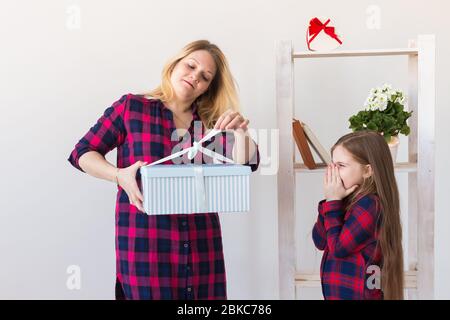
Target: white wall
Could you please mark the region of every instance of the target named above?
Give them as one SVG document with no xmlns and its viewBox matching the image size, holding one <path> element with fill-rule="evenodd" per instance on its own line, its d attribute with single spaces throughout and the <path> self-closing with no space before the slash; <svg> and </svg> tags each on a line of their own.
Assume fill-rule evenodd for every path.
<svg viewBox="0 0 450 320">
<path fill-rule="evenodd" d="M 78 173 L 66 160 L 74 145 L 111 103 L 126 92 L 138 93 L 157 85 L 163 63 L 189 41 L 205 38 L 217 43 L 227 55 L 240 89 L 243 111 L 255 129 L 276 129 L 274 41 L 282 39 L 292 39 L 296 50 L 305 50 L 305 30 L 310 17 L 330 16 L 344 37 L 344 48 L 350 49 L 403 47 L 418 34 L 435 33 L 437 38 L 436 176 L 436 297 L 450 299 L 450 255 L 446 249 L 449 236 L 450 217 L 446 206 L 447 184 L 450 174 L 446 161 L 450 156 L 447 144 L 450 94 L 447 82 L 450 51 L 447 13 L 450 6 L 446 1 L 431 0 L 426 2 L 366 0 L 308 2 L 287 0 L 267 1 L 213 1 L 201 0 L 185 1 L 27 0 L 1 0 L 0 5 L 0 105 L 1 109 L 0 124 L 1 167 L 0 248 L 2 256 L 0 267 L 0 299 L 111 299 L 114 295 L 115 264 L 114 247 L 114 204 L 115 188 L 112 184 Z M 252 211 L 243 215 L 221 215 L 226 261 L 229 299 L 278 299 L 277 202 L 276 176 L 257 173 L 252 176 Z M 298 113 L 311 124 L 326 147 L 346 131 L 348 115 L 357 110 L 364 100 L 368 89 L 385 81 L 406 90 L 405 60 L 381 58 L 373 62 L 358 59 L 356 66 L 348 61 L 311 62 L 296 68 Z M 321 197 L 320 186 L 311 175 L 297 191 L 306 219 L 298 238 L 308 240 L 316 203 Z M 66 268 L 71 265 L 81 266 L 82 290 L 68 290 Z M 366 8 L 376 4 L 381 10 L 381 29 L 368 30 Z M 80 28 L 73 29 L 70 18 L 74 11 L 66 11 L 73 5 L 81 10 Z M 317 262 L 317 258 L 300 260 L 306 267 Z M 307 298 L 317 298 L 317 292 L 303 295 Z M 116 155 L 113 151 L 107 158 L 113 161 Z M 303 247 L 306 253 L 312 247 Z"/>
</svg>

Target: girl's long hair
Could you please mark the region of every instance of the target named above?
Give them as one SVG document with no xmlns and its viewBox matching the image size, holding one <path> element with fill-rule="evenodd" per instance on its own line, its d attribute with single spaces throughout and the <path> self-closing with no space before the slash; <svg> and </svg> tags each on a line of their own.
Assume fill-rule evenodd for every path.
<svg viewBox="0 0 450 320">
<path fill-rule="evenodd" d="M 400 218 L 400 213 L 399 194 L 395 176 L 393 162 L 389 148 L 383 136 L 376 131 L 360 131 L 348 134 L 340 138 L 332 148 L 332 153 L 337 146 L 341 146 L 351 153 L 354 159 L 362 165 L 371 165 L 373 173 L 368 179 L 365 179 L 361 186 L 346 199 L 347 208 L 351 207 L 361 197 L 375 192 L 379 197 L 381 208 L 378 235 L 378 244 L 382 254 L 382 259 L 381 282 L 384 299 L 391 300 L 403 299 L 403 289 L 404 273 L 402 241 L 402 230 Z"/>
<path fill-rule="evenodd" d="M 220 49 L 215 45 L 206 40 L 198 40 L 188 44 L 175 56 L 168 61 L 163 68 L 161 84 L 156 88 L 145 94 L 146 96 L 150 96 L 165 102 L 171 100 L 174 95 L 174 91 L 170 81 L 170 78 L 174 68 L 178 62 L 193 52 L 200 50 L 204 50 L 210 53 L 214 60 L 216 65 L 216 73 L 206 92 L 197 98 L 195 102 L 199 106 L 197 110 L 200 118 L 207 128 L 212 128 L 220 115 L 228 109 L 239 111 L 240 109 L 239 101 L 235 82 L 230 71 L 226 57 Z"/>
</svg>

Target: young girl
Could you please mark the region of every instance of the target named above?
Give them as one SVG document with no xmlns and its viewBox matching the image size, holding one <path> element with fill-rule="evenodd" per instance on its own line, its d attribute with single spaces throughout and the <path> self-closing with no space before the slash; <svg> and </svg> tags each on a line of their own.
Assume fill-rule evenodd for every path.
<svg viewBox="0 0 450 320">
<path fill-rule="evenodd" d="M 194 128 L 198 123 L 201 127 L 200 135 L 208 129 L 232 130 L 234 141 L 228 142 L 227 136 L 220 140 L 227 158 L 231 152 L 236 163 L 249 165 L 254 172 L 259 164 L 259 153 L 256 145 L 248 133 L 248 121 L 239 112 L 239 105 L 235 85 L 224 54 L 217 46 L 203 39 L 186 45 L 180 53 L 168 61 L 163 70 L 161 84 L 149 93 L 150 99 L 143 95 L 127 94 L 107 108 L 95 125 L 77 143 L 69 158 L 72 165 L 90 175 L 116 183 L 118 188 L 116 203 L 116 299 L 226 299 L 226 278 L 219 216 L 216 212 L 191 214 L 146 215 L 142 205 L 143 198 L 139 186 L 140 182 L 139 167 L 170 155 L 179 142 L 170 138 L 174 136 L 185 138 L 191 143 L 203 137 L 197 137 Z M 117 147 L 117 167 L 106 161 L 104 155 Z"/>
<path fill-rule="evenodd" d="M 399 210 L 399 197 L 390 150 L 383 137 L 375 131 L 362 131 L 348 134 L 340 138 L 331 150 L 333 162 L 327 169 L 324 178 L 324 188 L 325 198 L 318 205 L 319 215 L 313 230 L 313 240 L 317 248 L 324 251 L 321 266 L 322 291 L 325 299 L 403 299 L 403 266 L 402 233 Z"/>
</svg>

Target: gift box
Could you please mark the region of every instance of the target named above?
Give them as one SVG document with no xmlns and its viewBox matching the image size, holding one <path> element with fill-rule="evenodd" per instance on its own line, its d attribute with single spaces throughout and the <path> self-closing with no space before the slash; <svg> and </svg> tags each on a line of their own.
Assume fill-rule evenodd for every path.
<svg viewBox="0 0 450 320">
<path fill-rule="evenodd" d="M 330 25 L 331 19 L 322 19 L 322 21 L 316 17 L 311 19 L 307 31 L 306 39 L 308 48 L 311 51 L 330 51 L 335 49 L 342 45 L 342 41 L 336 32 L 334 27 Z"/>
<path fill-rule="evenodd" d="M 157 214 L 186 214 L 212 212 L 244 212 L 250 210 L 249 179 L 251 170 L 248 166 L 233 164 L 209 164 L 203 165 L 187 164 L 185 165 L 158 165 L 141 168 L 141 180 L 144 199 L 143 205 L 146 213 L 150 215 Z"/>
<path fill-rule="evenodd" d="M 199 141 L 194 142 L 192 146 L 140 168 L 142 190 L 144 198 L 143 206 L 146 214 L 186 214 L 212 212 L 240 212 L 249 211 L 249 178 L 251 171 L 250 167 L 244 165 L 234 164 L 233 160 L 227 158 L 207 148 L 203 148 L 202 144 L 221 132 L 220 130 L 212 130 Z M 198 151 L 212 158 L 215 164 L 206 164 L 160 165 L 165 162 L 187 154 L 189 159 L 194 159 Z M 229 164 L 216 164 L 220 162 Z"/>
</svg>

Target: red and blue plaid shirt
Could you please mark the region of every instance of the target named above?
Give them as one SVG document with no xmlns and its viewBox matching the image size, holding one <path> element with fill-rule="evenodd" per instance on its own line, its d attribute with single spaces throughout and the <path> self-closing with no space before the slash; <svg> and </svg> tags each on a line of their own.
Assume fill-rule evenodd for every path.
<svg viewBox="0 0 450 320">
<path fill-rule="evenodd" d="M 148 215 L 139 211 L 136 207 L 130 204 L 127 194 L 122 188 L 118 187 L 115 215 L 116 261 L 116 297 L 122 295 L 126 299 L 226 299 L 226 279 L 219 217 L 217 213 L 160 215 Z M 69 158 L 70 163 L 78 169 L 82 170 L 78 162 L 81 156 L 88 151 L 96 151 L 103 155 L 117 147 L 117 167 L 122 168 L 128 167 L 138 161 L 153 162 L 171 154 L 175 146 L 179 147 L 180 139 L 183 146 L 189 147 L 195 140 L 199 140 L 207 133 L 202 123 L 201 130 L 194 130 L 194 126 L 201 123 L 196 104 L 192 105 L 193 119 L 188 134 L 182 137 L 177 135 L 172 112 L 159 100 L 131 94 L 126 94 L 106 109 L 103 115 L 76 145 Z M 222 134 L 211 140 L 220 144 L 226 156 L 230 158 L 233 142 L 233 135 Z M 259 150 L 248 164 L 254 172 L 259 164 Z M 211 162 L 200 153 L 191 161 Z M 140 175 L 138 171 L 137 180 L 140 187 Z M 219 152 L 216 144 L 214 151 Z M 169 161 L 163 164 L 173 164 Z M 209 147 L 207 141 L 204 146 Z"/>
<path fill-rule="evenodd" d="M 378 243 L 379 218 L 381 214 L 378 195 L 372 194 L 360 198 L 352 207 L 345 211 L 345 202 L 336 200 L 326 202 L 322 199 L 318 207 L 319 214 L 313 230 L 313 240 L 316 247 L 320 250 L 324 250 L 320 273 L 324 298 L 328 300 L 343 299 L 361 300 L 366 299 L 382 299 L 382 292 L 378 282 L 374 281 L 374 272 L 381 270 L 382 255 Z M 381 277 L 380 272 L 376 276 Z"/>
</svg>

